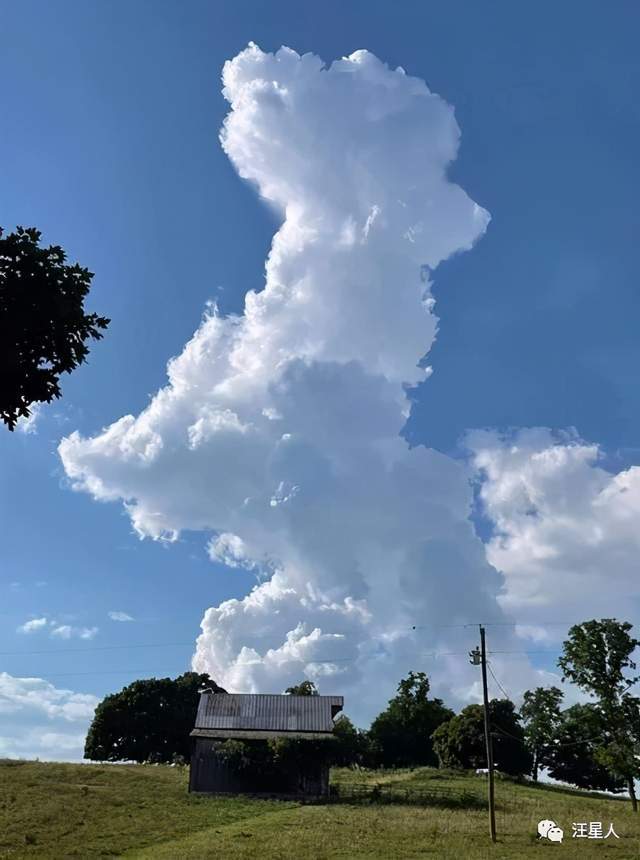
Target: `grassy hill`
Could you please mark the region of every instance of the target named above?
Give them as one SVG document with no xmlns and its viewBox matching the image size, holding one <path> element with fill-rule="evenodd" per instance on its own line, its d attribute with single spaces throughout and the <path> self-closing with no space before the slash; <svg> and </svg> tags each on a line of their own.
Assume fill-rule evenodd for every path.
<svg viewBox="0 0 640 860">
<path fill-rule="evenodd" d="M 496 784 L 498 845 L 490 845 L 484 801 L 486 786 L 481 777 L 448 774 L 427 768 L 393 772 L 359 772 L 339 770 L 332 775 L 334 784 L 352 799 L 326 805 L 309 805 L 244 798 L 206 798 L 187 795 L 187 769 L 149 766 L 102 766 L 0 761 L 0 857 L 49 858 L 122 856 L 132 858 L 261 858 L 420 858 L 528 858 L 550 851 L 570 858 L 640 858 L 640 821 L 625 801 L 499 780 Z M 572 822 L 602 821 L 605 833 L 611 821 L 620 839 L 572 839 Z M 562 845 L 537 840 L 537 821 L 551 817 L 566 831 Z M 377 801 L 353 799 L 368 786 L 380 797 Z"/>
</svg>

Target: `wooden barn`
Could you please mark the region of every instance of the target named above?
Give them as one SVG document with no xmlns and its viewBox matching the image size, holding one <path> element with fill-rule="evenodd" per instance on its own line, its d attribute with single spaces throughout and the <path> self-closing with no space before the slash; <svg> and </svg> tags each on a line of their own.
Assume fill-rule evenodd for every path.
<svg viewBox="0 0 640 860">
<path fill-rule="evenodd" d="M 289 796 L 326 796 L 329 790 L 329 767 L 322 755 L 312 754 L 326 746 L 326 740 L 333 738 L 334 718 L 343 707 L 343 698 L 339 696 L 311 696 L 248 694 L 223 694 L 206 691 L 201 693 L 195 726 L 191 733 L 193 741 L 190 774 L 189 791 L 208 793 L 244 793 Z M 290 739 L 296 742 L 284 746 L 289 752 L 290 762 L 274 767 L 272 751 L 280 739 Z M 240 765 L 228 753 L 240 749 Z M 242 755 L 242 749 L 250 753 L 245 759 Z"/>
</svg>

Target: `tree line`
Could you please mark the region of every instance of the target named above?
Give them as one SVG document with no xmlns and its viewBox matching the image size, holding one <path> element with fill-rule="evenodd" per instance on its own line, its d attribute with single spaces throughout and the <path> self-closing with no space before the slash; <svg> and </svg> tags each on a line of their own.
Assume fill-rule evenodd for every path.
<svg viewBox="0 0 640 860">
<path fill-rule="evenodd" d="M 637 812 L 634 782 L 640 775 L 640 700 L 631 693 L 638 680 L 633 654 L 640 641 L 631 635 L 632 624 L 611 619 L 591 620 L 571 627 L 558 662 L 564 680 L 575 684 L 590 700 L 563 709 L 564 695 L 560 688 L 552 686 L 525 691 L 520 709 L 507 698 L 490 700 L 489 707 L 495 767 L 507 775 L 537 779 L 542 768 L 555 779 L 583 788 L 618 792 L 626 788 Z M 394 768 L 428 766 L 460 770 L 486 768 L 483 706 L 471 703 L 456 714 L 441 699 L 430 696 L 430 682 L 425 672 L 412 672 L 398 683 L 397 692 L 367 730 L 360 730 L 345 714 L 336 719 L 333 742 L 311 750 L 307 742 L 294 744 L 295 749 L 281 742 L 257 752 L 250 745 L 228 741 L 220 745 L 220 754 L 241 767 L 250 767 L 270 756 L 275 760 L 309 754 L 325 756 L 333 765 Z M 99 703 L 86 740 L 85 757 L 94 760 L 172 761 L 188 759 L 199 690 L 203 686 L 224 693 L 206 674 L 186 673 L 175 680 L 167 679 L 137 681 Z M 284 691 L 296 695 L 318 695 L 317 688 L 307 680 Z"/>
</svg>

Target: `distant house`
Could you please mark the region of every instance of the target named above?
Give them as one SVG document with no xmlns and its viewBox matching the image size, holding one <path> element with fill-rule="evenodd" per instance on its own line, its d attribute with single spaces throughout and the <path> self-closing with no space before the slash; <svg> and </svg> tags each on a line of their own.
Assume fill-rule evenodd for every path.
<svg viewBox="0 0 640 860">
<path fill-rule="evenodd" d="M 201 694 L 194 728 L 191 733 L 193 740 L 189 788 L 190 792 L 223 793 L 260 793 L 264 794 L 322 796 L 328 794 L 328 766 L 313 756 L 302 755 L 290 766 L 275 771 L 269 764 L 263 768 L 254 763 L 242 768 L 230 761 L 223 745 L 226 741 L 241 741 L 254 751 L 259 762 L 261 749 L 267 754 L 268 740 L 284 738 L 315 742 L 331 739 L 333 735 L 334 718 L 343 707 L 343 698 L 339 696 L 308 696 L 249 694 L 217 694 L 206 691 Z M 318 744 L 312 743 L 308 750 L 318 749 Z"/>
</svg>

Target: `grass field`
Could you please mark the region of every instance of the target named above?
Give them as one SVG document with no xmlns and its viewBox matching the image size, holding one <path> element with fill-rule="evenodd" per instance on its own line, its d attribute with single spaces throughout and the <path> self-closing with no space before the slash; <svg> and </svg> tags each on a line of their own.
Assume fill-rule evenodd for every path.
<svg viewBox="0 0 640 860">
<path fill-rule="evenodd" d="M 333 783 L 347 792 L 356 785 L 378 786 L 387 802 L 343 802 L 326 805 L 309 805 L 244 798 L 198 798 L 187 794 L 187 770 L 181 768 L 0 762 L 0 857 L 25 858 L 107 857 L 150 858 L 260 858 L 391 858 L 498 858 L 512 860 L 551 854 L 571 858 L 640 858 L 640 816 L 634 816 L 626 802 L 544 787 L 536 787 L 499 780 L 496 785 L 498 845 L 489 842 L 486 810 L 482 806 L 486 789 L 483 778 L 448 774 L 430 769 L 390 772 L 358 772 L 339 770 L 332 775 Z M 602 821 L 605 833 L 611 821 L 620 839 L 572 838 L 572 822 Z M 562 845 L 538 840 L 535 833 L 538 820 L 551 817 L 566 831 Z"/>
</svg>

